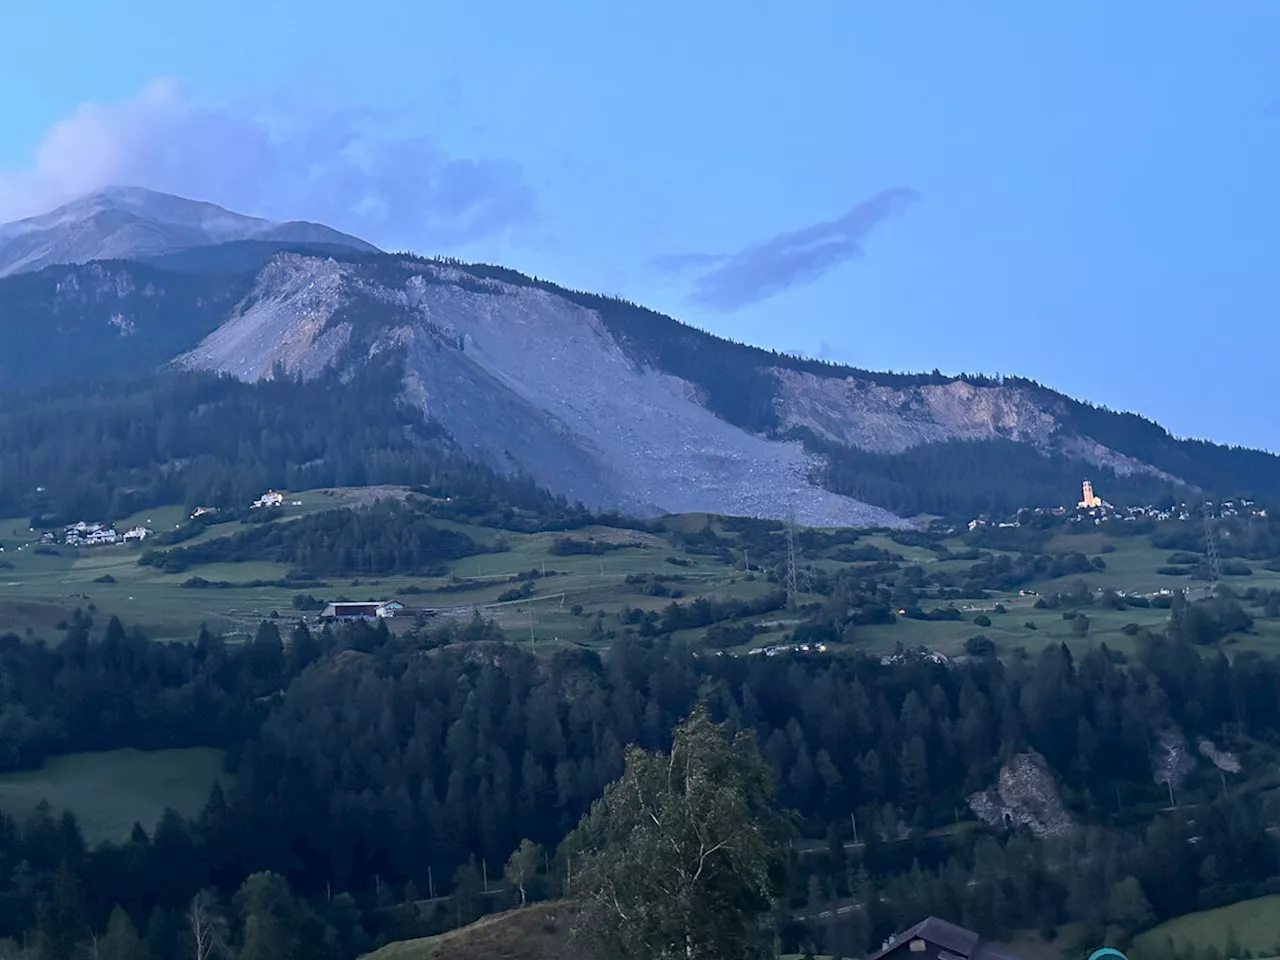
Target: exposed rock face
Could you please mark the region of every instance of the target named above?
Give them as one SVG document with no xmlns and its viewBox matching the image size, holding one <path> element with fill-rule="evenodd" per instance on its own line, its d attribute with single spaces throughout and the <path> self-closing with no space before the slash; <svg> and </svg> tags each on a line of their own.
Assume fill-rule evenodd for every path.
<svg viewBox="0 0 1280 960">
<path fill-rule="evenodd" d="M 1235 754 L 1219 749 L 1210 739 L 1201 737 L 1198 741 L 1197 746 L 1198 752 L 1212 763 L 1216 767 L 1223 772 L 1240 773 L 1241 765 Z"/>
<path fill-rule="evenodd" d="M 277 365 L 306 378 L 387 350 L 399 350 L 407 361 L 403 395 L 443 424 L 463 450 L 501 470 L 522 469 L 552 490 L 593 506 L 638 514 L 700 512 L 780 518 L 793 513 L 799 523 L 818 526 L 905 525 L 905 521 L 884 510 L 822 489 L 812 478 L 820 464 L 797 443 L 761 438 L 723 421 L 705 408 L 693 384 L 632 360 L 594 312 L 546 290 L 473 278 L 450 266 L 408 260 L 373 273 L 361 266 L 301 255 L 281 255 L 264 270 L 255 289 L 222 327 L 179 360 L 185 366 L 221 371 L 248 380 L 270 376 Z"/>
<path fill-rule="evenodd" d="M 949 384 L 899 388 L 781 369 L 776 370 L 783 387 L 777 409 L 786 428 L 807 428 L 838 443 L 876 452 L 897 453 L 921 444 L 952 439 L 989 439 L 997 437 L 1045 443 L 1057 428 L 1056 422 L 1021 390 L 998 387 L 981 387 L 958 381 Z"/>
<path fill-rule="evenodd" d="M 1195 769 L 1196 759 L 1189 749 L 1185 738 L 1180 730 L 1171 727 L 1160 734 L 1156 742 L 1152 758 L 1154 781 L 1158 784 L 1171 784 L 1175 789 L 1181 786 L 1187 776 Z"/>
<path fill-rule="evenodd" d="M 1138 460 L 1119 453 L 1087 437 L 1061 434 L 1058 422 L 1030 391 L 1014 385 L 984 386 L 958 381 L 944 384 L 904 387 L 886 386 L 854 378 L 821 377 L 811 373 L 774 368 L 781 387 L 777 408 L 784 429 L 807 429 L 823 438 L 872 452 L 894 454 L 927 443 L 955 440 L 988 440 L 1000 438 L 1031 444 L 1043 452 L 1058 452 L 1113 471 L 1120 477 L 1143 472 L 1174 483 L 1178 479 Z"/>
<path fill-rule="evenodd" d="M 1027 826 L 1036 837 L 1061 837 L 1071 832 L 1074 824 L 1063 806 L 1052 775 L 1042 757 L 1035 753 L 1024 753 L 1014 757 L 1002 767 L 996 785 L 989 790 L 973 794 L 969 799 L 970 807 L 982 822 L 995 826 Z"/>
</svg>

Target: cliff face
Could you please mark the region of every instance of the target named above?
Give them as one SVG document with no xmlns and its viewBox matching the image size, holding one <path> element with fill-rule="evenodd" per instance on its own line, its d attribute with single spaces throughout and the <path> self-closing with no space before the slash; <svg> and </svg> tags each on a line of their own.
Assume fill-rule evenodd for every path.
<svg viewBox="0 0 1280 960">
<path fill-rule="evenodd" d="M 1029 444 L 1044 453 L 1059 453 L 1114 472 L 1118 475 L 1146 474 L 1176 483 L 1176 477 L 1087 437 L 1067 432 L 1056 411 L 1044 404 L 1042 394 L 1015 384 L 984 386 L 963 381 L 915 386 L 890 386 L 857 377 L 828 377 L 782 368 L 772 369 L 780 384 L 776 407 L 784 429 L 807 430 L 832 442 L 876 453 L 896 454 L 924 444 L 955 440 L 981 440 L 1004 439 Z"/>
</svg>

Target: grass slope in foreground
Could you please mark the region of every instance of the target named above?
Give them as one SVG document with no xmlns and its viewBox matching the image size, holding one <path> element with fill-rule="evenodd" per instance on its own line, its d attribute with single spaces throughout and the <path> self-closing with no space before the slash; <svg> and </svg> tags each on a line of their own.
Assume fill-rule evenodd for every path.
<svg viewBox="0 0 1280 960">
<path fill-rule="evenodd" d="M 573 911 L 572 905 L 562 901 L 543 902 L 485 917 L 470 925 L 435 936 L 391 943 L 365 956 L 362 960 L 560 960 L 569 955 L 568 933 Z"/>
<path fill-rule="evenodd" d="M 221 778 L 225 787 L 231 780 L 224 772 L 224 752 L 210 747 L 151 751 L 127 749 L 51 757 L 40 770 L 13 772 L 0 775 L 0 810 L 21 822 L 45 799 L 56 812 L 69 808 L 75 813 L 88 844 L 126 840 L 136 822 L 150 833 L 166 808 L 172 808 L 187 817 L 197 814 L 204 805 L 215 780 Z"/>
<path fill-rule="evenodd" d="M 1168 921 L 1136 937 L 1132 953 L 1135 958 L 1160 958 L 1168 956 L 1168 941 L 1172 941 L 1174 949 L 1181 954 L 1189 945 L 1202 952 L 1215 946 L 1224 956 L 1229 939 L 1233 934 L 1242 951 L 1248 951 L 1255 957 L 1280 956 L 1280 894 L 1238 902 L 1228 906 L 1192 913 Z"/>
</svg>

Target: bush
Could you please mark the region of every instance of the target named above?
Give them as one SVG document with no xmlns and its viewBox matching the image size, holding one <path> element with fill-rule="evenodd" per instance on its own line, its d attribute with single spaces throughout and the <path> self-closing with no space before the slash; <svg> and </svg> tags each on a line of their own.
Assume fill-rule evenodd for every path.
<svg viewBox="0 0 1280 960">
<path fill-rule="evenodd" d="M 105 574 L 93 579 L 93 582 L 101 584 L 112 584 L 116 582 L 115 578 L 109 574 Z"/>
<path fill-rule="evenodd" d="M 1127 623 L 1122 628 L 1122 633 L 1128 636 L 1135 636 L 1140 632 L 1141 628 L 1137 623 Z"/>
<path fill-rule="evenodd" d="M 295 610 L 302 611 L 310 611 L 323 610 L 326 605 L 325 601 L 319 599 L 309 594 L 296 594 L 291 602 Z"/>
<path fill-rule="evenodd" d="M 992 623 L 990 617 L 985 614 L 980 614 L 974 618 L 974 624 L 983 627 L 990 627 Z"/>
<path fill-rule="evenodd" d="M 994 642 L 987 636 L 981 634 L 970 637 L 966 640 L 964 646 L 966 653 L 975 657 L 984 657 L 994 655 L 996 648 Z"/>
<path fill-rule="evenodd" d="M 1024 627 L 1031 630 L 1038 630 L 1036 623 L 1029 620 L 1025 622 Z"/>
<path fill-rule="evenodd" d="M 1095 556 L 1090 561 L 1092 565 L 1099 570 L 1105 570 L 1107 567 L 1106 561 L 1100 556 Z"/>
</svg>

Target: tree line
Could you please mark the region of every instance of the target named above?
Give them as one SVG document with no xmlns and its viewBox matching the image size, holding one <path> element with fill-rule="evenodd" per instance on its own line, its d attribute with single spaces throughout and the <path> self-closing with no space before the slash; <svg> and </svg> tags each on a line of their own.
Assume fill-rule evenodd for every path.
<svg viewBox="0 0 1280 960">
<path fill-rule="evenodd" d="M 1275 817 L 1267 796 L 1245 790 L 1225 808 L 1221 838 L 1177 847 L 1177 873 L 1147 848 L 1156 829 L 1163 858 L 1184 826 L 1159 827 L 1166 788 L 1150 774 L 1154 744 L 1172 727 L 1191 741 L 1204 735 L 1250 759 L 1280 732 L 1280 661 L 1253 654 L 1207 654 L 1177 635 L 1143 635 L 1132 661 L 1099 646 L 1076 656 L 1064 647 L 948 666 L 912 656 L 889 663 L 862 657 L 704 658 L 685 645 L 624 631 L 607 657 L 577 648 L 538 661 L 480 618 L 394 636 L 382 624 L 316 633 L 266 622 L 250 642 L 233 646 L 204 631 L 193 644 L 158 644 L 112 621 L 99 641 L 81 614 L 57 648 L 7 638 L 1 645 L 5 766 L 30 768 L 52 753 L 122 747 L 215 746 L 228 750 L 237 785 L 201 822 L 168 816 L 164 880 L 152 877 L 141 834 L 123 848 L 31 862 L 31 881 L 10 874 L 6 895 L 21 899 L 0 934 L 19 937 L 61 909 L 54 889 L 74 889 L 93 930 L 104 931 L 117 904 L 143 932 L 158 907 L 175 931 L 193 896 L 212 887 L 223 915 L 249 878 L 262 875 L 273 916 L 316 917 L 314 934 L 328 943 L 365 943 L 408 930 L 437 930 L 498 902 L 479 893 L 435 911 L 391 910 L 412 892 L 470 890 L 474 877 L 496 876 L 524 840 L 554 851 L 625 767 L 628 747 L 669 751 L 676 726 L 701 700 L 713 716 L 755 737 L 783 809 L 792 810 L 801 835 L 827 838 L 853 815 L 869 845 L 861 856 L 819 873 L 814 890 L 793 879 L 792 905 L 863 885 L 916 891 L 889 902 L 944 905 L 958 873 L 973 879 L 1002 862 L 985 907 L 965 900 L 957 909 L 980 929 L 1026 916 L 1053 923 L 1123 914 L 1108 898 L 1060 899 L 1064 883 L 1053 843 L 995 830 L 990 839 L 939 848 L 928 832 L 952 823 L 972 793 L 992 785 L 1003 760 L 1029 750 L 1045 758 L 1072 817 L 1109 837 L 1146 835 L 1130 856 L 1120 844 L 1113 887 L 1134 878 L 1150 910 L 1125 913 L 1133 930 L 1211 899 L 1263 891 L 1275 879 L 1274 847 L 1256 833 Z M 1217 772 L 1201 768 L 1179 786 L 1180 804 L 1226 804 Z M 870 909 L 864 934 L 876 943 L 907 908 Z M 335 892 L 350 895 L 349 926 L 325 912 Z"/>
</svg>

